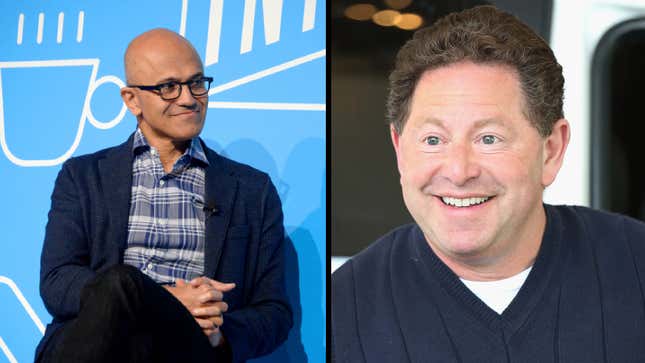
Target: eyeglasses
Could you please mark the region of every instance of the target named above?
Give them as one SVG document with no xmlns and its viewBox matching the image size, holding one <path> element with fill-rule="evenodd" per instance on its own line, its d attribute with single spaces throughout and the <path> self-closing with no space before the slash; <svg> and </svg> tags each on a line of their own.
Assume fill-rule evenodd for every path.
<svg viewBox="0 0 645 363">
<path fill-rule="evenodd" d="M 128 85 L 128 87 L 133 87 L 154 92 L 160 96 L 164 100 L 173 100 L 179 98 L 183 89 L 182 85 L 187 85 L 191 94 L 196 97 L 206 95 L 210 89 L 210 85 L 213 80 L 213 77 L 202 77 L 182 82 L 172 81 L 151 86 L 147 85 Z"/>
</svg>

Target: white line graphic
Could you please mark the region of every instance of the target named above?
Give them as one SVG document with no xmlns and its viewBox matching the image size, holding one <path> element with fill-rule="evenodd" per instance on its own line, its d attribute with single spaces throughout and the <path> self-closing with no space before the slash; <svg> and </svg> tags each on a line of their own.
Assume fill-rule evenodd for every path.
<svg viewBox="0 0 645 363">
<path fill-rule="evenodd" d="M 209 96 L 216 94 L 265 77 L 303 64 L 325 56 L 327 51 L 324 49 L 319 51 L 318 51 L 269 68 L 244 77 L 238 79 L 212 88 L 209 92 Z"/>
<path fill-rule="evenodd" d="M 3 151 L 9 160 L 16 165 L 32 167 L 37 166 L 52 166 L 60 164 L 70 157 L 77 148 L 80 143 L 86 119 L 94 126 L 100 129 L 107 129 L 113 127 L 123 119 L 127 108 L 124 103 L 119 113 L 114 119 L 104 122 L 97 120 L 92 113 L 90 106 L 90 101 L 95 90 L 104 83 L 110 82 L 121 88 L 126 85 L 118 78 L 110 75 L 96 79 L 98 70 L 99 62 L 99 58 L 90 58 L 86 59 L 47 60 L 41 61 L 22 61 L 0 62 L 0 145 Z M 91 66 L 92 68 L 87 91 L 78 124 L 77 132 L 72 145 L 68 150 L 58 157 L 53 159 L 49 159 L 27 160 L 16 157 L 9 149 L 7 143 L 5 129 L 5 119 L 3 103 L 2 74 L 2 69 L 7 68 L 62 67 L 65 66 Z"/>
<path fill-rule="evenodd" d="M 84 11 L 80 10 L 78 16 L 77 35 L 76 39 L 78 43 L 82 42 L 83 37 L 84 17 Z"/>
<path fill-rule="evenodd" d="M 41 44 L 42 42 L 43 35 L 44 21 L 44 13 L 40 12 L 38 16 L 38 20 L 37 37 L 37 44 Z"/>
<path fill-rule="evenodd" d="M 186 31 L 186 24 L 187 14 L 188 4 L 188 0 L 182 0 L 181 16 L 179 34 L 185 37 Z"/>
<path fill-rule="evenodd" d="M 205 59 L 205 66 L 209 66 L 218 62 L 220 39 L 222 22 L 223 8 L 223 0 L 211 0 L 209 12 L 209 18 Z"/>
<path fill-rule="evenodd" d="M 23 38 L 24 18 L 24 14 L 20 13 L 18 19 L 17 39 L 17 44 L 20 45 L 22 44 Z"/>
<path fill-rule="evenodd" d="M 265 40 L 265 44 L 268 45 L 279 41 L 280 37 L 282 10 L 283 0 L 262 0 L 263 6 L 263 13 Z"/>
<path fill-rule="evenodd" d="M 8 347 L 2 338 L 1 336 L 0 339 L 0 348 L 8 359 L 10 363 L 17 363 L 17 361 L 15 357 L 9 349 Z"/>
<path fill-rule="evenodd" d="M 126 110 L 126 106 L 124 103 L 118 115 L 113 119 L 109 121 L 105 122 L 100 121 L 95 118 L 92 112 L 90 105 L 90 101 L 91 97 L 97 88 L 101 86 L 102 84 L 110 82 L 116 84 L 119 89 L 125 87 L 125 84 L 117 77 L 112 75 L 108 75 L 102 77 L 94 82 L 92 82 L 88 91 L 88 96 L 86 96 L 86 102 L 85 109 L 87 113 L 87 117 L 91 124 L 95 127 L 99 129 L 108 129 L 113 127 L 117 125 L 123 118 L 125 114 Z"/>
<path fill-rule="evenodd" d="M 262 0 L 263 22 L 264 26 L 265 44 L 268 45 L 279 41 L 280 38 L 283 0 Z M 240 46 L 240 54 L 246 53 L 252 50 L 255 20 L 256 4 L 257 0 L 245 0 L 241 41 Z"/>
<path fill-rule="evenodd" d="M 241 40 L 240 47 L 240 54 L 246 53 L 252 50 L 253 35 L 256 3 L 256 0 L 246 0 L 244 4 L 243 23 Z"/>
<path fill-rule="evenodd" d="M 33 309 L 17 286 L 12 280 L 4 276 L 0 276 L 0 284 L 4 283 L 9 286 L 23 307 L 42 334 L 44 334 L 45 328 L 43 324 L 39 318 L 36 314 Z"/>
<path fill-rule="evenodd" d="M 291 103 L 265 103 L 243 102 L 218 102 L 212 101 L 208 103 L 208 108 L 233 109 L 246 109 L 269 110 L 279 110 L 302 111 L 326 111 L 326 104 Z"/>
<path fill-rule="evenodd" d="M 316 6 L 316 0 L 305 0 L 304 13 L 303 17 L 302 32 L 305 32 L 313 29 L 315 24 Z"/>
<path fill-rule="evenodd" d="M 63 35 L 64 17 L 64 13 L 62 12 L 61 11 L 58 15 L 58 22 L 57 35 L 56 40 L 58 44 L 62 43 Z"/>
</svg>

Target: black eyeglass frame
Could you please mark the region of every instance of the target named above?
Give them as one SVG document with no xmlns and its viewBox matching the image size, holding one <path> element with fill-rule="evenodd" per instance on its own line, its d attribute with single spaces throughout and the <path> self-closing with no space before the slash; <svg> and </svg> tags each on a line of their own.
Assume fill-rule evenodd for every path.
<svg viewBox="0 0 645 363">
<path fill-rule="evenodd" d="M 127 87 L 139 88 L 139 89 L 148 91 L 152 91 L 158 95 L 164 100 L 169 101 L 174 100 L 180 97 L 183 90 L 183 85 L 188 86 L 189 91 L 193 97 L 198 97 L 203 96 L 207 94 L 210 89 L 210 86 L 213 80 L 213 77 L 208 77 L 202 76 L 202 77 L 190 80 L 183 82 L 174 81 L 166 82 L 160 84 L 154 85 L 127 85 Z M 165 98 L 162 94 L 161 89 L 170 85 L 175 85 L 179 86 L 179 90 L 177 96 L 170 98 Z M 207 86 L 204 93 L 195 94 L 190 86 L 190 84 L 197 82 L 208 82 Z"/>
</svg>

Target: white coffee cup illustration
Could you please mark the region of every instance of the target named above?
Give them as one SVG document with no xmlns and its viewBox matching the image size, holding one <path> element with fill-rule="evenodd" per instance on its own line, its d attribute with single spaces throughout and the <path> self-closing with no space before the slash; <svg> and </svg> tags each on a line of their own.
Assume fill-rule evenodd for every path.
<svg viewBox="0 0 645 363">
<path fill-rule="evenodd" d="M 106 83 L 112 83 L 121 88 L 125 86 L 124 82 L 116 76 L 108 75 L 97 79 L 98 67 L 100 62 L 98 58 L 82 59 L 47 60 L 39 61 L 16 61 L 0 62 L 0 144 L 4 153 L 9 160 L 16 165 L 28 167 L 43 166 L 54 166 L 62 163 L 72 155 L 77 148 L 81 140 L 86 119 L 95 127 L 99 129 L 108 129 L 117 125 L 124 118 L 126 111 L 126 107 L 123 103 L 118 115 L 110 121 L 98 121 L 92 112 L 90 105 L 92 97 L 97 88 Z M 75 137 L 71 146 L 63 153 L 57 157 L 50 159 L 23 159 L 16 156 L 10 149 L 7 142 L 5 126 L 5 112 L 3 100 L 2 71 L 6 69 L 25 68 L 75 67 L 86 66 L 91 67 L 91 73 Z"/>
</svg>

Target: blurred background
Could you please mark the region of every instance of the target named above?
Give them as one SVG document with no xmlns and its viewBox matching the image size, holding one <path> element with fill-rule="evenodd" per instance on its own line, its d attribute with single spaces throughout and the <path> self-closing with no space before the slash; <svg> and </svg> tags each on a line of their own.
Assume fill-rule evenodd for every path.
<svg viewBox="0 0 645 363">
<path fill-rule="evenodd" d="M 414 0 L 331 0 L 331 40 L 331 154 L 333 169 L 331 180 L 331 234 L 332 270 L 394 227 L 412 221 L 402 201 L 394 153 L 391 145 L 385 111 L 388 75 L 393 67 L 396 52 L 412 35 L 416 29 L 430 25 L 437 19 L 449 13 L 484 4 L 494 5 L 517 16 L 530 26 L 550 44 L 563 70 L 565 78 L 565 116 L 571 124 L 572 136 L 563 167 L 556 181 L 545 193 L 545 201 L 554 204 L 580 204 L 622 213 L 645 221 L 645 175 L 641 160 L 645 154 L 640 147 L 640 138 L 645 127 L 641 109 L 642 100 L 645 96 L 645 0 L 589 0 L 585 1 L 561 0 L 456 1 Z"/>
</svg>

